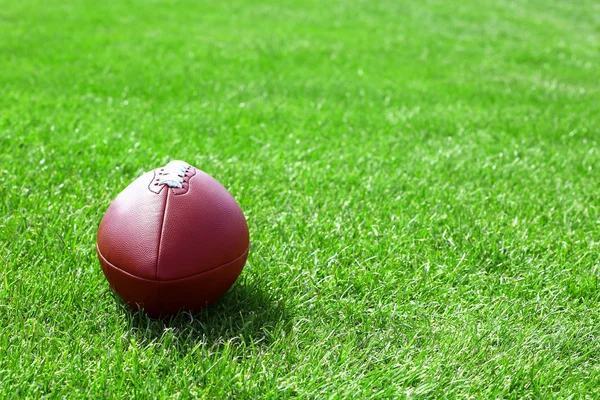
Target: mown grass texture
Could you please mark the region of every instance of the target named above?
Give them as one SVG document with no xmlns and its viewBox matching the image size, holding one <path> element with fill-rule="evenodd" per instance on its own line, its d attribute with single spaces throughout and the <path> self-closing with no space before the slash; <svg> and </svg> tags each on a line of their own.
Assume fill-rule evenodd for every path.
<svg viewBox="0 0 600 400">
<path fill-rule="evenodd" d="M 291 398 L 595 398 L 600 396 L 599 215 L 600 8 L 595 1 L 367 1 L 177 0 L 81 1 L 0 1 L 0 397 L 28 398 Z M 202 313 L 157 321 L 128 311 L 110 291 L 95 256 L 95 230 L 110 201 L 135 177 L 172 159 L 183 159 L 214 176 L 233 193 L 247 216 L 253 248 L 242 276 L 222 301 Z"/>
</svg>

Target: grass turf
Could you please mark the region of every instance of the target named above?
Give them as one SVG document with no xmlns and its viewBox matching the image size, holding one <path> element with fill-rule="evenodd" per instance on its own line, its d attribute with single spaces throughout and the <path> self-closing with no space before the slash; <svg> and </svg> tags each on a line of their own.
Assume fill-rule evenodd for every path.
<svg viewBox="0 0 600 400">
<path fill-rule="evenodd" d="M 600 396 L 599 186 L 600 10 L 595 1 L 375 1 L 88 1 L 0 1 L 0 397 L 210 398 L 282 398 L 481 397 L 531 398 Z M 95 256 L 95 231 L 110 200 L 139 174 L 173 159 L 184 159 L 216 177 L 235 195 L 248 217 L 253 247 L 247 266 L 234 288 L 215 306 L 198 315 L 159 321 L 128 312 L 109 290 Z"/>
</svg>

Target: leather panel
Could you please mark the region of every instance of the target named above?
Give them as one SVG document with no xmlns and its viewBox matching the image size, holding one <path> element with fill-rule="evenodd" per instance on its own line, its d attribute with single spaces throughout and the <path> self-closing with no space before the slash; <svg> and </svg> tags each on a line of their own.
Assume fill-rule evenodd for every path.
<svg viewBox="0 0 600 400">
<path fill-rule="evenodd" d="M 130 307 L 133 311 L 143 308 L 151 317 L 158 317 L 172 315 L 182 310 L 187 310 L 193 312 L 198 312 L 219 299 L 233 284 L 241 273 L 248 255 L 248 251 L 244 252 L 241 256 L 231 262 L 206 272 L 187 278 L 169 281 L 158 281 L 142 279 L 129 274 L 106 260 L 98 248 L 97 251 L 101 266 L 112 287 Z"/>
<path fill-rule="evenodd" d="M 103 255 L 109 262 L 138 277 L 149 279 L 156 279 L 157 258 L 159 241 L 162 225 L 164 208 L 168 190 L 164 190 L 159 193 L 154 193 L 147 189 L 154 176 L 154 172 L 152 171 L 141 176 L 124 189 L 110 205 L 101 222 L 97 237 L 97 244 Z"/>
<path fill-rule="evenodd" d="M 157 280 L 170 280 L 191 276 L 227 263 L 237 258 L 247 250 L 249 243 L 248 227 L 244 216 L 238 204 L 228 191 L 217 181 L 203 171 L 195 170 L 195 174 L 190 178 L 187 194 L 175 194 L 169 190 L 158 263 Z"/>
</svg>

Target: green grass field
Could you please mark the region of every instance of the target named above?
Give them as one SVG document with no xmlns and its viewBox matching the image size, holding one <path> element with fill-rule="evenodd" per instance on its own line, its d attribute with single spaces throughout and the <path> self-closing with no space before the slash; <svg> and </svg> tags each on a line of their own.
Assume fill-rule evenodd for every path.
<svg viewBox="0 0 600 400">
<path fill-rule="evenodd" d="M 418 1 L 164 0 L 82 1 L 0 0 L 0 398 L 346 398 L 600 398 L 600 4 L 594 0 Z M 111 293 L 95 255 L 95 231 L 110 201 L 138 175 L 174 159 L 183 159 L 213 175 L 231 191 L 247 215 L 253 249 L 241 278 L 219 303 L 198 315 L 183 314 L 163 321 L 132 313 Z"/>
</svg>

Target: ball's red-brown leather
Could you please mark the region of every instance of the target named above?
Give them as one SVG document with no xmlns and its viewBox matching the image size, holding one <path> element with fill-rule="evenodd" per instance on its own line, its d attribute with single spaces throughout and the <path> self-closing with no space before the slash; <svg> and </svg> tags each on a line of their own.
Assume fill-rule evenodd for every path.
<svg viewBox="0 0 600 400">
<path fill-rule="evenodd" d="M 158 184 L 159 169 L 146 173 L 125 188 L 110 205 L 100 224 L 97 237 L 97 252 L 104 273 L 112 287 L 133 309 L 142 308 L 151 316 L 163 316 L 173 314 L 181 310 L 199 311 L 222 296 L 236 280 L 245 264 L 249 248 L 249 235 L 246 220 L 239 206 L 229 192 L 211 176 L 202 171 L 190 166 L 185 175 L 182 189 Z"/>
</svg>

